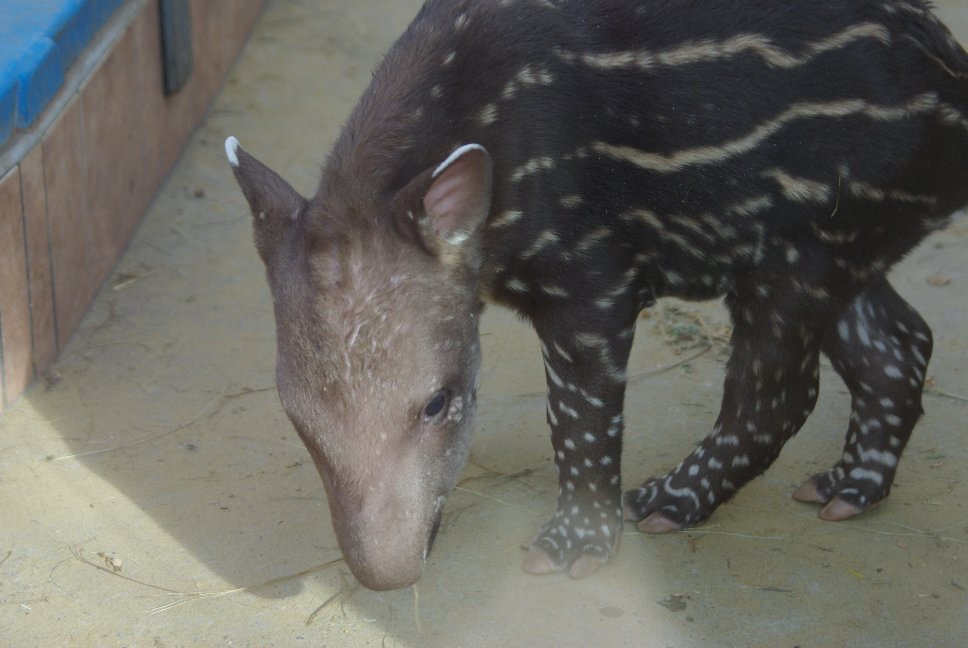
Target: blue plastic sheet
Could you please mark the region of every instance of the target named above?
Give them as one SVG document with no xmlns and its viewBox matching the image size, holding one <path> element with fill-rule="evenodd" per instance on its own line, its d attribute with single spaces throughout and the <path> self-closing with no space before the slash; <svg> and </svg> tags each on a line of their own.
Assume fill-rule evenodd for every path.
<svg viewBox="0 0 968 648">
<path fill-rule="evenodd" d="M 32 125 L 63 84 L 66 71 L 109 18 L 125 0 L 0 0 L 0 146 L 18 129 L 25 129 Z"/>
</svg>

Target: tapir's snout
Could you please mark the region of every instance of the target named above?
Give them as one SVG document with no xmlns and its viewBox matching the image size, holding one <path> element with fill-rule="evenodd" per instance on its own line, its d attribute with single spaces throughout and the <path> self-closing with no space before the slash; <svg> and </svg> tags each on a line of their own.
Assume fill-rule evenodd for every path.
<svg viewBox="0 0 968 648">
<path fill-rule="evenodd" d="M 394 509 L 389 505 L 384 508 L 384 514 L 374 518 L 364 513 L 355 519 L 347 519 L 345 511 L 337 511 L 331 501 L 331 509 L 335 531 L 346 561 L 356 579 L 366 587 L 379 591 L 397 589 L 412 585 L 420 579 L 425 563 L 440 526 L 441 516 L 439 509 L 428 518 L 424 515 L 407 516 L 388 514 Z"/>
<path fill-rule="evenodd" d="M 426 485 L 414 478 L 420 471 L 407 471 L 408 475 L 395 479 L 380 480 L 376 483 L 356 480 L 343 480 L 333 474 L 331 467 L 325 461 L 316 461 L 327 492 L 334 531 L 346 562 L 355 578 L 367 588 L 380 591 L 402 588 L 416 583 L 421 577 L 427 557 L 440 527 L 445 494 L 426 491 Z M 315 459 L 322 453 L 310 451 Z"/>
<path fill-rule="evenodd" d="M 404 540 L 403 536 L 395 538 L 392 527 L 385 530 L 389 532 L 385 537 L 391 537 L 390 543 L 373 542 L 372 537 L 366 541 L 343 548 L 344 557 L 354 576 L 361 584 L 370 589 L 378 591 L 392 590 L 407 587 L 414 584 L 421 578 L 427 557 L 431 549 L 440 526 L 439 513 L 432 522 L 427 533 L 423 535 L 419 544 L 397 543 L 397 539 Z M 344 540 L 340 537 L 341 547 Z"/>
</svg>

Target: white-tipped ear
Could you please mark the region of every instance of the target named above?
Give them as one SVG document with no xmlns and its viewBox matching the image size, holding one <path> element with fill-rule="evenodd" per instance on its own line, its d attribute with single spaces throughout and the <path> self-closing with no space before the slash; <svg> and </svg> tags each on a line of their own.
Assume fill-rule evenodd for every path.
<svg viewBox="0 0 968 648">
<path fill-rule="evenodd" d="M 233 173 L 249 205 L 254 218 L 255 242 L 261 257 L 268 263 L 306 204 L 306 200 L 301 196 L 282 178 L 243 149 L 235 137 L 229 137 L 225 143 L 225 151 Z"/>
<path fill-rule="evenodd" d="M 238 167 L 239 165 L 238 151 L 240 146 L 238 139 L 233 136 L 229 136 L 225 141 L 225 150 L 226 156 L 230 164 L 234 167 Z"/>
<path fill-rule="evenodd" d="M 471 151 L 479 151 L 487 155 L 486 149 L 482 145 L 472 143 L 461 146 L 455 150 L 436 168 L 432 174 L 433 179 L 438 177 L 442 172 L 454 162 L 467 153 Z"/>
<path fill-rule="evenodd" d="M 454 245 L 461 245 L 480 228 L 487 218 L 491 203 L 492 181 L 492 161 L 486 149 L 478 144 L 468 144 L 458 148 L 432 172 L 433 181 L 423 198 L 424 209 L 437 235 Z"/>
</svg>

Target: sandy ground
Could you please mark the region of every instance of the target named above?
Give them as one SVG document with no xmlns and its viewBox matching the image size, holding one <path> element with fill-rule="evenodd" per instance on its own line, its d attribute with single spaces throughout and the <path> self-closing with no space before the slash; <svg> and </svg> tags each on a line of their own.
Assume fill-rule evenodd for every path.
<svg viewBox="0 0 968 648">
<path fill-rule="evenodd" d="M 544 418 L 542 369 L 535 335 L 506 311 L 491 307 L 483 320 L 486 364 L 473 457 L 461 486 L 448 502 L 442 531 L 420 587 L 385 594 L 357 589 L 339 557 L 317 473 L 278 405 L 274 387 L 274 335 L 269 296 L 251 240 L 249 215 L 222 156 L 222 140 L 231 133 L 310 195 L 326 152 L 384 48 L 414 14 L 418 0 L 272 0 L 208 120 L 196 133 L 113 276 L 53 371 L 0 419 L 0 645 L 7 646 L 879 646 L 965 646 L 968 635 L 968 335 L 968 218 L 926 241 L 893 275 L 897 286 L 933 326 L 937 341 L 927 411 L 901 464 L 894 493 L 886 504 L 850 523 L 821 523 L 814 508 L 788 498 L 801 479 L 832 464 L 839 453 L 848 412 L 847 393 L 828 365 L 817 411 L 774 466 L 698 529 L 655 538 L 627 529 L 618 558 L 588 580 L 527 576 L 518 569 L 522 544 L 551 512 L 556 485 Z M 669 469 L 710 429 L 719 403 L 724 354 L 717 336 L 727 321 L 722 307 L 664 304 L 640 321 L 628 397 L 626 483 Z M 960 36 L 968 39 L 968 2 L 951 0 L 938 3 Z"/>
</svg>

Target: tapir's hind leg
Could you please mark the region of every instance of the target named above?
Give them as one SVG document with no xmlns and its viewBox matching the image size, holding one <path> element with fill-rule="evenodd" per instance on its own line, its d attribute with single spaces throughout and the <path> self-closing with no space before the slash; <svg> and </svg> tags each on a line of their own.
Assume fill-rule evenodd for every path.
<svg viewBox="0 0 968 648">
<path fill-rule="evenodd" d="M 819 515 L 824 519 L 841 520 L 856 514 L 885 498 L 889 493 L 900 456 L 922 411 L 921 398 L 927 364 L 932 350 L 932 337 L 930 329 L 917 312 L 898 295 L 886 280 L 882 279 L 853 300 L 841 315 L 834 328 L 826 334 L 822 348 L 848 387 L 852 398 L 852 410 L 846 442 L 841 459 L 830 471 L 812 476 L 793 496 L 799 500 L 826 504 Z"/>
<path fill-rule="evenodd" d="M 822 326 L 815 310 L 801 291 L 798 301 L 791 285 L 784 285 L 774 290 L 768 290 L 765 297 L 727 299 L 734 323 L 731 355 L 726 368 L 725 386 L 720 415 L 711 434 L 669 474 L 653 478 L 624 494 L 624 516 L 638 522 L 639 529 L 651 533 L 666 532 L 699 522 L 708 517 L 718 505 L 732 497 L 741 486 L 764 471 L 777 456 L 784 443 L 802 426 L 816 402 Z M 786 295 L 786 299 L 770 299 L 774 293 Z"/>
</svg>

